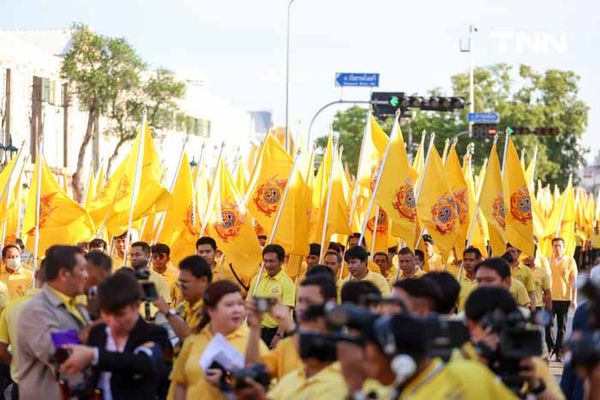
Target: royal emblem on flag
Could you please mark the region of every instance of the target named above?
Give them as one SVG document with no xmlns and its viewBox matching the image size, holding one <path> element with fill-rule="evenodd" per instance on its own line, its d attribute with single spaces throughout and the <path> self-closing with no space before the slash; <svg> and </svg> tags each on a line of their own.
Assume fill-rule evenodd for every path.
<svg viewBox="0 0 600 400">
<path fill-rule="evenodd" d="M 245 220 L 240 214 L 237 204 L 229 202 L 221 202 L 221 219 L 216 221 L 213 225 L 215 230 L 221 239 L 225 242 L 227 242 L 240 234 L 241 227 Z"/>
<path fill-rule="evenodd" d="M 416 203 L 413 186 L 406 182 L 396 191 L 395 199 L 393 203 L 393 208 L 399 212 L 403 216 L 412 222 L 415 221 L 417 212 L 416 209 Z"/>
<path fill-rule="evenodd" d="M 120 182 L 115 194 L 115 198 L 114 201 L 115 203 L 129 196 L 131 189 L 130 190 L 131 185 L 128 178 L 126 174 L 124 174 L 121 178 Z"/>
<path fill-rule="evenodd" d="M 502 192 L 498 194 L 498 195 L 494 201 L 493 206 L 493 211 L 492 215 L 501 228 L 505 230 L 505 206 Z"/>
<path fill-rule="evenodd" d="M 46 195 L 40 197 L 40 202 L 39 225 L 40 229 L 44 228 L 48 219 L 56 207 L 53 207 L 52 203 L 52 199 L 58 194 L 55 192 L 50 194 Z M 34 226 L 28 233 L 28 235 L 34 235 L 36 229 Z"/>
<path fill-rule="evenodd" d="M 510 210 L 513 217 L 517 220 L 523 224 L 525 224 L 532 219 L 531 202 L 530 196 L 527 190 L 523 186 L 516 191 L 512 193 L 510 199 Z"/>
<path fill-rule="evenodd" d="M 375 186 L 381 172 L 381 168 L 382 160 L 377 160 L 377 162 L 375 163 L 371 169 L 371 177 L 369 182 L 369 186 L 371 191 L 374 191 Z"/>
<path fill-rule="evenodd" d="M 272 216 L 276 211 L 282 199 L 282 194 L 285 188 L 287 181 L 286 179 L 281 179 L 271 178 L 261 185 L 259 186 L 253 199 L 254 204 L 267 216 Z"/>
<path fill-rule="evenodd" d="M 184 223 L 188 230 L 191 234 L 196 235 L 197 233 L 195 226 L 196 226 L 196 213 L 194 212 L 194 208 L 190 205 L 187 210 L 186 215 L 186 219 Z"/>
<path fill-rule="evenodd" d="M 387 214 L 384 210 L 380 208 L 377 220 L 377 234 L 386 233 L 388 229 L 388 221 Z M 374 230 L 375 224 L 375 216 L 368 221 L 367 226 L 368 230 L 371 232 L 375 231 Z"/>
<path fill-rule="evenodd" d="M 455 202 L 452 196 L 444 193 L 431 208 L 432 215 L 432 219 L 437 231 L 443 234 L 446 234 L 452 231 L 457 221 L 458 216 L 457 215 Z"/>
<path fill-rule="evenodd" d="M 466 188 L 461 190 L 460 190 L 453 193 L 453 197 L 457 208 L 458 219 L 461 225 L 464 225 L 468 215 L 468 211 L 467 192 Z"/>
</svg>

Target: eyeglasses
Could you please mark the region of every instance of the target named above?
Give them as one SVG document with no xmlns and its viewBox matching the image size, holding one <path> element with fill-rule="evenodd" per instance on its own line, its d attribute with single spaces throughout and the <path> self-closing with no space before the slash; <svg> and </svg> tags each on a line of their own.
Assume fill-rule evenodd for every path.
<svg viewBox="0 0 600 400">
<path fill-rule="evenodd" d="M 189 288 L 190 284 L 186 282 L 177 281 L 176 284 L 177 287 L 181 289 L 185 289 Z"/>
</svg>

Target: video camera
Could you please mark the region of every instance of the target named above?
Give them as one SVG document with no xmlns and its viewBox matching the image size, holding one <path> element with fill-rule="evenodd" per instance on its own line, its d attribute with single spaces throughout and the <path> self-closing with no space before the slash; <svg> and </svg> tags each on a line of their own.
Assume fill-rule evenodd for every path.
<svg viewBox="0 0 600 400">
<path fill-rule="evenodd" d="M 134 275 L 139 282 L 142 289 L 142 300 L 146 302 L 152 302 L 158 299 L 158 294 L 155 283 L 149 280 L 150 274 L 150 270 L 135 270 Z"/>
<path fill-rule="evenodd" d="M 482 356 L 487 360 L 492 371 L 496 373 L 507 387 L 517 394 L 520 394 L 525 380 L 520 375 L 520 360 L 542 355 L 542 343 L 540 314 L 533 314 L 527 318 L 518 310 L 508 314 L 497 309 L 483 316 L 482 325 L 499 335 L 500 341 L 498 348 L 494 350 L 481 343 L 475 345 Z"/>
</svg>

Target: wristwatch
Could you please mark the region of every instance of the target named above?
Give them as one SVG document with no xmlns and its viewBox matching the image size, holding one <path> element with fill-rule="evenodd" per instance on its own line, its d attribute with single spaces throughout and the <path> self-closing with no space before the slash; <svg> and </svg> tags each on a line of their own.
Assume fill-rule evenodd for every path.
<svg viewBox="0 0 600 400">
<path fill-rule="evenodd" d="M 540 379 L 540 383 L 537 387 L 533 388 L 530 388 L 529 392 L 532 394 L 537 395 L 543 393 L 546 389 L 547 388 L 545 383 L 544 380 Z"/>
<path fill-rule="evenodd" d="M 176 311 L 174 309 L 170 308 L 165 315 L 168 320 L 169 318 L 174 316 L 177 315 Z"/>
</svg>

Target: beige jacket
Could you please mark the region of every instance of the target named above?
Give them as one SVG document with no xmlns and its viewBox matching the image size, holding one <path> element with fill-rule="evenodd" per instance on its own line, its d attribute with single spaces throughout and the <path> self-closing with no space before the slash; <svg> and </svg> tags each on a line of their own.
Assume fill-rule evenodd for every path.
<svg viewBox="0 0 600 400">
<path fill-rule="evenodd" d="M 48 286 L 44 285 L 42 291 L 30 300 L 21 313 L 18 324 L 19 333 L 17 350 L 19 360 L 17 374 L 19 381 L 20 399 L 45 399 L 49 400 L 60 399 L 60 390 L 57 380 L 57 370 L 50 360 L 50 356 L 54 353 L 55 349 L 52 343 L 50 332 L 74 329 L 79 330 L 85 327 L 80 320 L 68 312 L 62 301 L 52 292 Z M 82 380 L 81 375 L 64 376 L 72 386 Z M 76 306 L 88 325 L 90 321 L 87 311 L 83 305 Z"/>
</svg>

